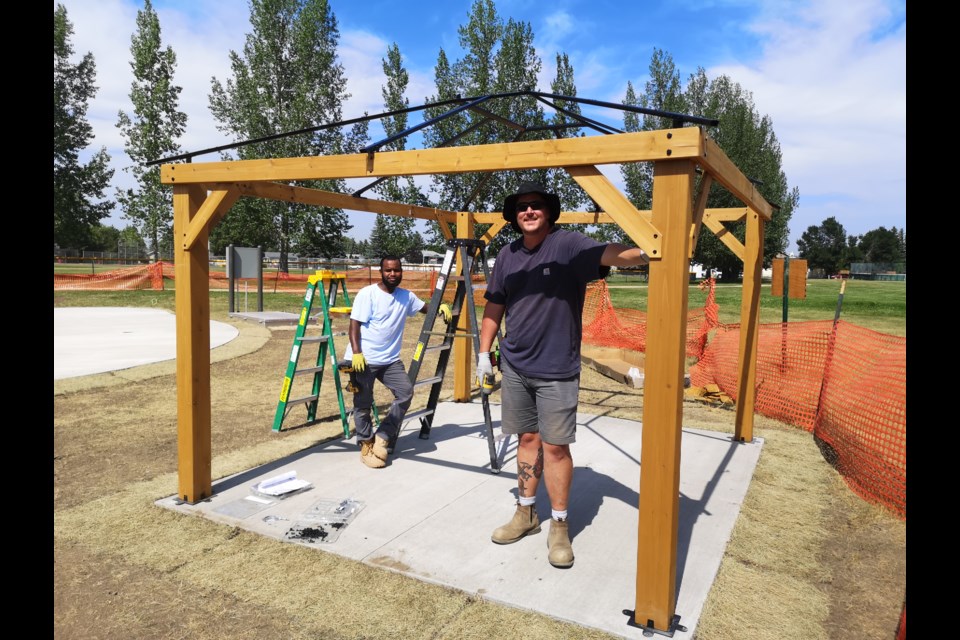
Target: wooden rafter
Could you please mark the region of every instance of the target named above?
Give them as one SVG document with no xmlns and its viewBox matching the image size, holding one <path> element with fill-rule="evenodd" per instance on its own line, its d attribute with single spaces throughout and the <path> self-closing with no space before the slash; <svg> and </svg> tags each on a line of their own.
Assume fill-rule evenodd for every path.
<svg viewBox="0 0 960 640">
<path fill-rule="evenodd" d="M 184 233 L 184 249 L 189 251 L 196 243 L 199 238 L 205 236 L 213 226 L 219 222 L 240 196 L 240 191 L 235 185 L 223 185 L 211 191 L 195 216 L 190 222 Z"/>
<path fill-rule="evenodd" d="M 167 164 L 161 166 L 161 182 L 165 184 L 226 183 L 265 181 L 281 182 L 326 179 L 481 172 L 608 164 L 669 159 L 702 159 L 706 137 L 698 127 L 683 128 L 603 136 L 603 143 L 599 145 L 597 137 L 585 137 L 361 154 L 200 163 Z"/>
<path fill-rule="evenodd" d="M 747 208 L 733 210 L 723 210 L 721 213 L 715 214 L 711 211 L 704 212 L 703 222 L 716 236 L 719 240 L 725 244 L 741 261 L 744 260 L 744 246 L 722 223 L 725 221 L 738 221 L 744 219 L 747 212 Z"/>
<path fill-rule="evenodd" d="M 633 205 L 596 167 L 590 166 L 565 167 L 567 171 L 575 180 L 637 244 L 651 259 L 659 259 L 662 254 L 661 249 L 662 235 L 648 218 L 643 217 Z"/>
</svg>

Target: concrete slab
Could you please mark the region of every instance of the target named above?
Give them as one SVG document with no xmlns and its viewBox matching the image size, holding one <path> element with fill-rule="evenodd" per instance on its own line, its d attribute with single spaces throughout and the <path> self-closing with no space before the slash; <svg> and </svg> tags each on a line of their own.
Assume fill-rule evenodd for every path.
<svg viewBox="0 0 960 640">
<path fill-rule="evenodd" d="M 119 370 L 176 358 L 176 327 L 175 314 L 167 310 L 125 307 L 54 307 L 54 380 Z M 227 343 L 238 336 L 238 328 L 222 322 L 210 321 L 210 349 Z"/>
<path fill-rule="evenodd" d="M 630 639 L 645 638 L 643 630 L 629 625 L 627 611 L 634 610 L 637 573 L 637 532 L 642 425 L 634 421 L 579 414 L 577 443 L 573 445 L 575 476 L 570 503 L 570 532 L 577 562 L 564 571 L 547 564 L 547 528 L 512 545 L 492 544 L 489 534 L 512 516 L 516 491 L 516 441 L 500 432 L 500 405 L 491 404 L 496 452 L 502 471 L 493 474 L 480 401 L 472 403 L 440 403 L 429 439 L 420 440 L 418 420 L 406 423 L 387 468 L 375 471 L 361 464 L 355 440 L 336 440 L 216 482 L 212 498 L 191 506 L 171 495 L 156 504 L 295 544 L 302 544 L 511 606 L 526 609 Z M 676 614 L 682 627 L 673 638 L 692 638 L 758 460 L 763 442 L 737 443 L 727 434 L 686 428 L 682 430 Z M 308 517 L 315 506 L 347 500 L 364 507 L 326 543 L 320 539 L 289 539 L 288 533 L 319 525 Z M 281 500 L 265 500 L 251 493 L 254 484 L 291 470 L 313 486 Z M 544 523 L 550 519 L 550 507 L 544 486 L 538 495 L 538 513 Z"/>
</svg>

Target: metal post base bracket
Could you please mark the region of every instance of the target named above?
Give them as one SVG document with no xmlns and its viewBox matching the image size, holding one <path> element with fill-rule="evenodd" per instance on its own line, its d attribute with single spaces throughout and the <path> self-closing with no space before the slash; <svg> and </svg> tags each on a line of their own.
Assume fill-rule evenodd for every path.
<svg viewBox="0 0 960 640">
<path fill-rule="evenodd" d="M 680 619 L 680 615 L 674 615 L 671 621 L 670 627 L 666 630 L 661 630 L 654 628 L 652 620 L 648 620 L 646 625 L 639 624 L 634 621 L 635 615 L 635 611 L 624 609 L 623 614 L 628 616 L 627 624 L 632 627 L 642 629 L 644 637 L 651 637 L 655 634 L 661 635 L 669 637 L 673 637 L 676 631 L 686 632 L 687 628 L 679 624 Z"/>
</svg>

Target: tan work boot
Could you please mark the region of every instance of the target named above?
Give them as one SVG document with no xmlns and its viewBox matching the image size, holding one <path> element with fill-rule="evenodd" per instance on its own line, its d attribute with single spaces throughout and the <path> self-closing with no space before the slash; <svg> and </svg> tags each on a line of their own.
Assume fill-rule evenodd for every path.
<svg viewBox="0 0 960 640">
<path fill-rule="evenodd" d="M 511 521 L 505 525 L 498 528 L 494 531 L 491 538 L 494 543 L 501 544 L 508 544 L 516 542 L 527 535 L 539 533 L 541 529 L 535 505 L 531 505 L 523 506 L 517 503 L 516 511 Z"/>
<path fill-rule="evenodd" d="M 373 455 L 380 459 L 381 461 L 386 462 L 388 455 L 388 449 L 389 441 L 378 435 L 373 439 L 372 451 Z"/>
<path fill-rule="evenodd" d="M 375 455 L 374 450 L 374 439 L 360 442 L 361 452 L 361 461 L 367 466 L 373 468 L 382 468 L 386 466 L 386 462 Z"/>
<path fill-rule="evenodd" d="M 567 520 L 559 521 L 551 518 L 550 529 L 547 542 L 549 551 L 548 556 L 548 560 L 552 566 L 560 568 L 567 568 L 572 566 L 574 562 L 574 556 L 571 543 L 569 539 L 568 524 Z"/>
</svg>

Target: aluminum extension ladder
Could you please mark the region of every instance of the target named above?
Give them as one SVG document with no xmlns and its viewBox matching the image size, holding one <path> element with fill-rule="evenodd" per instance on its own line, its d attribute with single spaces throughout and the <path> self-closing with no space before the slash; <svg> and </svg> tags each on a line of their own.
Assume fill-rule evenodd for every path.
<svg viewBox="0 0 960 640">
<path fill-rule="evenodd" d="M 291 408 L 304 403 L 307 409 L 307 424 L 315 420 L 326 361 L 329 357 L 334 380 L 342 425 L 345 439 L 350 437 L 350 430 L 334 345 L 334 336 L 330 313 L 349 314 L 352 307 L 346 287 L 346 274 L 323 270 L 319 270 L 309 278 L 283 382 L 273 424 L 273 431 L 279 432 Z M 307 336 L 306 331 L 312 307 L 319 289 L 323 320 L 322 333 L 316 336 Z M 291 399 L 290 394 L 296 377 L 313 374 L 310 395 Z M 313 365 L 298 369 L 303 345 L 308 343 L 319 343 L 317 354 Z M 337 306 L 337 299 L 340 288 L 345 306 Z M 325 282 L 327 286 L 325 295 L 322 286 Z M 345 331 L 336 335 L 348 335 Z"/>
<path fill-rule="evenodd" d="M 482 267 L 485 282 L 489 280 L 488 266 L 484 257 L 485 244 L 482 240 L 462 239 L 447 240 L 447 249 L 426 314 L 426 318 L 418 340 L 408 374 L 415 391 L 420 387 L 429 386 L 430 390 L 426 408 L 406 415 L 403 421 L 419 418 L 421 426 L 419 435 L 420 439 L 428 439 L 455 338 L 473 338 L 475 352 L 479 352 L 480 338 L 471 276 L 478 262 Z M 500 467 L 495 445 L 488 394 L 481 393 L 481 398 L 492 473 L 500 473 Z M 442 303 L 446 288 L 450 282 L 456 282 L 456 289 L 451 307 L 452 316 L 444 332 L 433 332 L 439 307 Z M 418 380 L 424 357 L 430 352 L 437 352 L 436 367 L 432 376 Z M 468 333 L 458 332 L 457 328 L 465 302 L 467 307 L 469 324 Z M 460 275 L 450 275 L 457 256 L 461 266 Z M 429 346 L 432 337 L 442 337 L 441 341 L 434 346 Z M 397 437 L 387 447 L 392 452 Z"/>
</svg>

